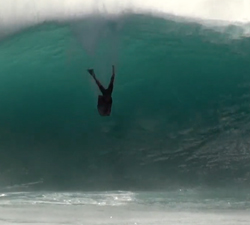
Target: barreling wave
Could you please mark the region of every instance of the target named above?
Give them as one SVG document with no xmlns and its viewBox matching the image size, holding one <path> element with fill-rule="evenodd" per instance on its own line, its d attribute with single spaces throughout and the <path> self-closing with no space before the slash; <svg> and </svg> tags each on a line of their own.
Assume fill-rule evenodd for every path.
<svg viewBox="0 0 250 225">
<path fill-rule="evenodd" d="M 19 28 L 27 27 L 0 42 L 0 88 L 1 92 L 0 131 L 0 184 L 2 188 L 13 189 L 21 189 L 29 187 L 75 189 L 101 189 L 162 188 L 179 185 L 193 186 L 212 185 L 249 185 L 249 162 L 250 158 L 249 145 L 249 108 L 250 41 L 247 36 L 249 17 L 247 1 L 229 1 L 215 5 L 213 1 L 193 1 L 188 6 L 181 1 L 153 1 L 124 1 L 120 3 L 112 1 L 69 1 L 23 1 L 12 1 L 4 2 L 0 10 L 1 20 L 0 26 L 3 36 Z M 85 69 L 93 66 L 100 80 L 105 84 L 109 81 L 112 63 L 117 66 L 117 78 L 115 84 L 112 116 L 108 118 L 99 117 L 96 109 L 97 91 Z M 235 10 L 228 13 L 229 7 Z"/>
</svg>

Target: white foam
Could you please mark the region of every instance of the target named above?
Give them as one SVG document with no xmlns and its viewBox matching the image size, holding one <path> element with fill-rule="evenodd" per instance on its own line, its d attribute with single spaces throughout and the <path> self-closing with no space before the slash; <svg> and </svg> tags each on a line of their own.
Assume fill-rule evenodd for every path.
<svg viewBox="0 0 250 225">
<path fill-rule="evenodd" d="M 65 20 L 87 16 L 93 14 L 118 15 L 129 12 L 136 13 L 147 13 L 164 16 L 165 15 L 171 15 L 200 20 L 214 20 L 232 23 L 250 23 L 250 0 L 193 0 L 189 1 L 185 0 L 106 0 L 17 0 L 0 0 L 0 29 L 4 28 L 25 26 L 39 23 L 44 21 L 61 20 Z"/>
</svg>

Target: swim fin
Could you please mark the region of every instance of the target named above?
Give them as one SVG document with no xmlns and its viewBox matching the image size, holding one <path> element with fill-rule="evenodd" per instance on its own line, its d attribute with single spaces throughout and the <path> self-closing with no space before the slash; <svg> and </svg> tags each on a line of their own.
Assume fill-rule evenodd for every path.
<svg viewBox="0 0 250 225">
<path fill-rule="evenodd" d="M 89 74 L 93 76 L 94 74 L 94 69 L 88 69 L 87 72 L 88 70 Z"/>
</svg>

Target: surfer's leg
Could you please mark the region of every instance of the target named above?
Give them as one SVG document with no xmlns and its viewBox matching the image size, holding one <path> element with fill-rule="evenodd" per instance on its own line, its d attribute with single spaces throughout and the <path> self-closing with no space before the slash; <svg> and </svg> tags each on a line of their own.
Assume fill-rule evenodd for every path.
<svg viewBox="0 0 250 225">
<path fill-rule="evenodd" d="M 89 69 L 88 71 L 95 81 L 103 95 L 106 93 L 106 90 L 102 85 L 98 79 L 97 79 L 93 69 Z"/>
<path fill-rule="evenodd" d="M 107 92 L 111 95 L 113 91 L 113 87 L 115 76 L 115 70 L 113 65 L 112 68 L 112 74 L 109 86 L 108 87 Z"/>
<path fill-rule="evenodd" d="M 107 90 L 108 94 L 110 94 L 111 95 L 113 91 L 113 88 L 114 78 L 112 75 L 110 82 L 110 83 Z"/>
<path fill-rule="evenodd" d="M 95 78 L 94 78 L 96 83 L 98 86 L 103 95 L 107 94 L 106 93 L 106 89 L 104 88 L 100 82 L 100 81 Z"/>
</svg>

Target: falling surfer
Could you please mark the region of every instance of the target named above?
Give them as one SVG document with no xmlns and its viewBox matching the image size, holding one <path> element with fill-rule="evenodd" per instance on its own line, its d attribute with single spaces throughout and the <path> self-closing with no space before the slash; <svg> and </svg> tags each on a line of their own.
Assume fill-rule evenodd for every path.
<svg viewBox="0 0 250 225">
<path fill-rule="evenodd" d="M 103 87 L 103 86 L 100 82 L 96 77 L 95 72 L 94 74 L 94 69 L 88 69 L 89 74 L 92 76 L 99 88 L 102 94 L 98 96 L 98 106 L 97 106 L 99 114 L 102 116 L 110 116 L 112 104 L 112 97 L 113 87 L 115 76 L 115 68 L 113 64 L 112 69 L 112 74 L 111 79 L 109 85 L 107 89 Z"/>
</svg>

